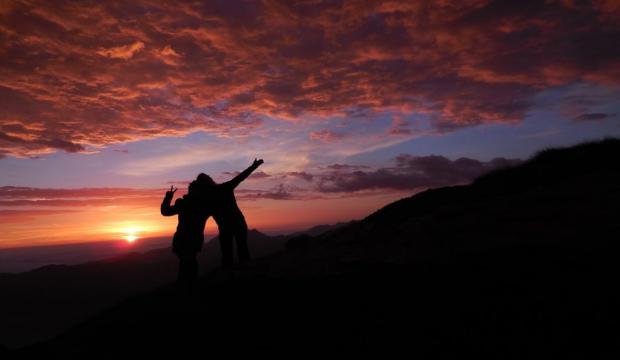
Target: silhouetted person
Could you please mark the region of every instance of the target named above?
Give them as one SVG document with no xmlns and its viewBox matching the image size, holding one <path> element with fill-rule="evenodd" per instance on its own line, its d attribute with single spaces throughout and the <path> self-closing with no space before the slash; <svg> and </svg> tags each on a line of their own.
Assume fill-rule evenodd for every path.
<svg viewBox="0 0 620 360">
<path fill-rule="evenodd" d="M 198 264 L 196 258 L 198 252 L 201 251 L 204 240 L 204 230 L 207 219 L 211 215 L 208 206 L 205 196 L 205 193 L 194 180 L 188 187 L 188 193 L 175 201 L 174 205 L 171 206 L 171 201 L 177 189 L 171 186 L 170 190 L 166 192 L 164 199 L 161 205 L 161 214 L 167 216 L 178 215 L 178 222 L 177 229 L 173 237 L 172 249 L 179 259 L 179 268 L 177 280 L 178 286 L 191 294 L 193 288 L 193 284 L 198 272 Z"/>
<path fill-rule="evenodd" d="M 252 165 L 231 180 L 218 185 L 207 175 L 203 173 L 199 174 L 196 180 L 202 186 L 209 189 L 209 197 L 213 202 L 213 216 L 218 226 L 220 243 L 222 255 L 222 268 L 231 268 L 234 262 L 233 257 L 233 239 L 235 240 L 240 264 L 245 264 L 250 261 L 250 256 L 247 241 L 247 236 L 248 228 L 244 217 L 236 202 L 234 191 L 235 188 L 263 163 L 262 159 L 259 160 L 255 159 Z"/>
</svg>

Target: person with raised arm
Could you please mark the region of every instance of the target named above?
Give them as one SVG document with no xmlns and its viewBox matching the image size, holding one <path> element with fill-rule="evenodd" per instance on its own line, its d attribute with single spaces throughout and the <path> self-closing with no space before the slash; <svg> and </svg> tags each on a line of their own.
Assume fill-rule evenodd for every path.
<svg viewBox="0 0 620 360">
<path fill-rule="evenodd" d="M 248 227 L 244 216 L 237 204 L 233 190 L 264 162 L 262 159 L 255 159 L 251 165 L 232 179 L 226 182 L 219 184 L 215 183 L 211 177 L 204 173 L 198 175 L 196 182 L 207 189 L 209 194 L 209 198 L 213 200 L 213 216 L 218 226 L 220 244 L 222 256 L 222 267 L 226 269 L 232 268 L 234 263 L 233 254 L 233 240 L 236 244 L 239 264 L 246 265 L 250 260 L 250 255 L 247 240 Z"/>
<path fill-rule="evenodd" d="M 188 187 L 188 193 L 175 201 L 174 205 L 171 205 L 172 198 L 178 189 L 171 186 L 170 190 L 166 191 L 160 210 L 163 216 L 169 216 L 178 215 L 178 225 L 172 241 L 172 251 L 176 254 L 179 259 L 179 267 L 177 279 L 177 285 L 181 291 L 185 291 L 190 295 L 193 290 L 193 285 L 198 273 L 197 253 L 201 251 L 204 240 L 204 230 L 207 220 L 211 214 L 210 202 L 206 197 L 206 192 L 200 187 L 196 181 L 192 181 Z"/>
</svg>

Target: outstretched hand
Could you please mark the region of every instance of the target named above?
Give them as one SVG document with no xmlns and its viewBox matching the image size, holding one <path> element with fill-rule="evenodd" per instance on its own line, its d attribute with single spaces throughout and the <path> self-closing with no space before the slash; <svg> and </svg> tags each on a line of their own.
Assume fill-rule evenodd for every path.
<svg viewBox="0 0 620 360">
<path fill-rule="evenodd" d="M 166 192 L 165 196 L 168 197 L 172 197 L 174 194 L 178 189 L 179 188 L 173 188 L 175 187 L 171 185 L 170 190 L 166 191 Z"/>
<path fill-rule="evenodd" d="M 257 167 L 264 163 L 263 159 L 256 159 L 255 157 L 253 164 L 254 167 Z"/>
</svg>

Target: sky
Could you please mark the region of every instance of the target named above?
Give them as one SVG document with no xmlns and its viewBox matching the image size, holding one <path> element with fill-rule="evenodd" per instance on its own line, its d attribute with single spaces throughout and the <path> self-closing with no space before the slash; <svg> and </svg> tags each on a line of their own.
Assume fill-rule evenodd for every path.
<svg viewBox="0 0 620 360">
<path fill-rule="evenodd" d="M 0 1 L 0 248 L 106 240 L 132 241 L 174 233 L 176 218 L 163 218 L 158 210 L 166 188 L 177 186 L 182 196 L 189 181 L 204 171 L 221 183 L 249 166 L 255 157 L 266 162 L 235 191 L 249 226 L 268 233 L 283 233 L 317 225 L 360 219 L 393 201 L 429 188 L 463 184 L 488 171 L 519 163 L 543 149 L 620 135 L 620 0 L 495 1 L 487 0 L 439 1 L 248 1 L 232 0 L 193 2 L 151 1 Z M 215 233 L 214 220 L 208 220 L 207 233 Z"/>
</svg>

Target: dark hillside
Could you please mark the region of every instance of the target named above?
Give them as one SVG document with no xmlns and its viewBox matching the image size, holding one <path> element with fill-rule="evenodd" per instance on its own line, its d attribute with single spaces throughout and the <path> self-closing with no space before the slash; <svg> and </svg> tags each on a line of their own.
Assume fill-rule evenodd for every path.
<svg viewBox="0 0 620 360">
<path fill-rule="evenodd" d="M 297 356 L 309 353 L 326 354 L 331 351 L 397 353 L 429 358 L 462 358 L 469 355 L 478 358 L 617 358 L 620 337 L 618 295 L 620 215 L 620 165 L 612 161 L 620 152 L 620 140 L 609 140 L 564 149 L 544 151 L 522 165 L 483 176 L 471 185 L 429 190 L 386 206 L 363 220 L 314 237 L 302 235 L 288 241 L 286 250 L 255 261 L 249 268 L 229 273 L 213 271 L 201 279 L 199 291 L 191 298 L 180 296 L 170 287 L 126 301 L 53 340 L 20 351 L 17 355 L 112 356 L 120 353 L 147 356 L 186 353 L 208 355 L 222 352 L 252 354 L 257 351 Z"/>
<path fill-rule="evenodd" d="M 175 280 L 178 266 L 178 260 L 168 247 L 140 253 L 136 252 L 107 259 L 74 265 L 50 265 L 18 274 L 0 274 L 0 320 L 0 344 L 13 348 L 49 339 L 105 309 L 129 297 L 156 289 Z M 257 257 L 282 249 L 286 238 L 282 236 L 271 237 L 251 229 L 248 235 L 252 252 Z M 203 251 L 199 255 L 200 269 L 201 273 L 209 272 L 218 266 L 220 259 L 219 244 L 216 237 L 205 244 Z"/>
</svg>

